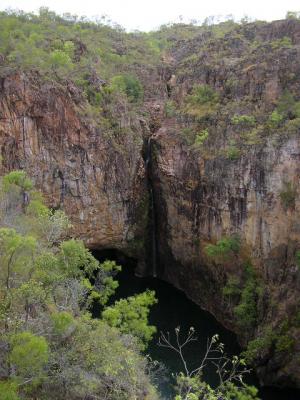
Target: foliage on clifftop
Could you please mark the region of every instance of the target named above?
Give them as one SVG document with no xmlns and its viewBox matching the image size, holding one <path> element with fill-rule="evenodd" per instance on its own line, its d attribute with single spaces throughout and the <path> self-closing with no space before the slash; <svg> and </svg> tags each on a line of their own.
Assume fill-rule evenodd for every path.
<svg viewBox="0 0 300 400">
<path fill-rule="evenodd" d="M 135 122 L 149 116 L 148 103 L 166 101 L 172 104 L 172 116 L 178 118 L 184 129 L 190 129 L 188 143 L 196 144 L 195 148 L 214 147 L 216 140 L 224 131 L 224 127 L 218 127 L 220 121 L 227 121 L 227 127 L 232 145 L 226 146 L 221 151 L 230 160 L 235 161 L 251 146 L 260 145 L 273 133 L 284 135 L 297 132 L 300 126 L 298 84 L 299 75 L 296 69 L 279 72 L 284 91 L 279 88 L 274 98 L 266 103 L 264 81 L 274 72 L 271 68 L 274 57 L 284 60 L 288 56 L 294 58 L 298 50 L 297 39 L 300 23 L 297 13 L 289 13 L 288 19 L 271 23 L 259 21 L 251 22 L 244 20 L 238 23 L 230 19 L 220 23 L 207 20 L 202 25 L 181 23 L 162 26 L 158 31 L 146 33 L 142 32 L 127 33 L 120 26 L 111 24 L 104 18 L 92 21 L 69 14 L 58 15 L 46 8 L 41 8 L 38 15 L 18 11 L 0 12 L 0 75 L 4 76 L 16 71 L 25 73 L 37 71 L 41 79 L 72 88 L 70 92 L 78 91 L 87 100 L 83 112 L 91 120 L 97 121 L 107 132 L 127 129 L 123 122 L 118 120 L 118 115 L 134 116 Z M 204 146 L 197 146 L 197 134 L 206 130 L 210 132 Z M 253 74 L 250 85 L 246 79 Z M 174 82 L 169 81 L 173 75 Z"/>
<path fill-rule="evenodd" d="M 127 33 L 119 26 L 110 26 L 103 20 L 92 22 L 86 19 L 68 14 L 60 16 L 46 8 L 41 8 L 39 14 L 27 13 L 21 11 L 0 13 L 0 49 L 2 70 L 17 69 L 35 69 L 54 78 L 67 78 L 76 80 L 85 79 L 85 74 L 98 74 L 103 79 L 108 79 L 118 71 L 126 71 L 134 65 L 152 65 L 157 59 L 157 50 L 147 39 L 147 35 L 142 33 Z"/>
</svg>

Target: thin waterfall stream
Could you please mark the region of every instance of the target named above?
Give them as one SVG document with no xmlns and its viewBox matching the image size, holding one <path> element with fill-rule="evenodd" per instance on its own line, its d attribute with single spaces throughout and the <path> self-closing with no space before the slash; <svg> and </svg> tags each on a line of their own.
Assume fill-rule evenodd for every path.
<svg viewBox="0 0 300 400">
<path fill-rule="evenodd" d="M 156 277 L 157 275 L 157 255 L 156 232 L 156 224 L 155 205 L 155 201 L 153 189 L 152 170 L 152 152 L 151 143 L 152 139 L 150 135 L 147 141 L 145 160 L 145 166 L 146 172 L 147 182 L 149 197 L 149 225 L 151 241 L 151 255 L 152 271 L 151 276 Z"/>
</svg>

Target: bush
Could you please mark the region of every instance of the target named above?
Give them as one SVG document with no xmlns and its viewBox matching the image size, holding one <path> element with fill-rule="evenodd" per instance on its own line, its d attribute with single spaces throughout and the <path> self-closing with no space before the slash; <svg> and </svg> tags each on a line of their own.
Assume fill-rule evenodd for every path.
<svg viewBox="0 0 300 400">
<path fill-rule="evenodd" d="M 298 116 L 297 118 L 286 121 L 285 125 L 284 126 L 284 132 L 289 135 L 291 135 L 298 134 L 300 129 L 300 119 Z"/>
<path fill-rule="evenodd" d="M 298 118 L 300 117 L 300 102 L 295 100 L 294 96 L 293 95 L 290 91 L 286 90 L 285 90 L 278 100 L 277 109 L 278 113 L 280 114 L 285 118 L 291 119 Z"/>
<path fill-rule="evenodd" d="M 250 333 L 257 323 L 257 301 L 261 293 L 261 286 L 260 286 L 255 272 L 250 262 L 249 261 L 244 264 L 243 277 L 242 283 L 237 277 L 230 277 L 226 285 L 223 289 L 223 295 L 231 298 L 235 298 L 239 301 L 233 311 L 238 326 L 242 329 L 247 329 Z"/>
<path fill-rule="evenodd" d="M 223 295 L 226 296 L 231 297 L 240 296 L 241 292 L 240 283 L 240 281 L 237 277 L 233 276 L 228 279 L 227 283 L 223 289 Z"/>
<path fill-rule="evenodd" d="M 228 147 L 226 151 L 226 157 L 231 160 L 233 161 L 239 159 L 241 155 L 241 150 L 237 147 L 233 145 L 229 147 Z"/>
<path fill-rule="evenodd" d="M 125 94 L 131 102 L 139 102 L 143 97 L 143 88 L 141 84 L 138 79 L 133 76 L 128 74 L 123 74 L 125 75 L 117 75 L 112 78 L 110 87 L 113 92 L 119 92 Z"/>
<path fill-rule="evenodd" d="M 292 39 L 286 36 L 280 39 L 275 40 L 270 43 L 273 50 L 275 50 L 284 47 L 291 47 L 292 45 Z"/>
<path fill-rule="evenodd" d="M 30 191 L 33 187 L 32 181 L 28 178 L 25 171 L 21 170 L 14 170 L 16 171 L 12 171 L 3 177 L 3 187 L 4 191 L 8 191 L 11 187 L 13 185 L 14 185 L 25 191 Z"/>
<path fill-rule="evenodd" d="M 289 325 L 288 321 L 284 321 L 279 327 L 275 328 L 268 326 L 260 336 L 248 342 L 247 349 L 243 353 L 247 363 L 252 363 L 259 359 L 264 357 L 265 353 L 269 351 L 273 348 L 275 348 L 275 352 L 279 353 L 282 352 L 290 353 L 294 346 L 295 342 L 293 338 L 288 333 L 289 329 Z"/>
<path fill-rule="evenodd" d="M 268 127 L 275 129 L 273 128 L 278 128 L 282 122 L 284 118 L 283 118 L 282 114 L 281 114 L 276 110 L 275 109 L 269 117 L 267 123 Z"/>
<path fill-rule="evenodd" d="M 196 134 L 195 140 L 194 144 L 200 146 L 202 146 L 204 142 L 208 139 L 209 133 L 207 129 L 205 129 L 200 132 Z"/>
<path fill-rule="evenodd" d="M 298 250 L 295 255 L 296 261 L 297 264 L 300 269 L 300 250 Z"/>
<path fill-rule="evenodd" d="M 225 261 L 227 259 L 235 255 L 239 252 L 240 248 L 240 239 L 237 235 L 232 237 L 227 237 L 223 238 L 216 243 L 215 245 L 211 244 L 207 245 L 205 248 L 205 252 L 209 258 L 215 259 L 216 260 L 220 259 Z"/>
<path fill-rule="evenodd" d="M 176 114 L 176 103 L 174 101 L 168 100 L 170 101 L 166 101 L 164 108 L 165 113 L 166 117 L 171 118 L 169 117 L 174 117 Z"/>
<path fill-rule="evenodd" d="M 36 380 L 36 379 L 40 378 L 43 373 L 44 366 L 47 364 L 49 357 L 49 350 L 47 342 L 45 338 L 25 331 L 25 332 L 20 333 L 13 335 L 11 340 L 12 348 L 10 355 L 10 361 L 15 367 L 17 372 L 17 376 L 26 378 L 31 377 Z"/>
<path fill-rule="evenodd" d="M 262 131 L 262 127 L 260 124 L 259 126 L 252 129 L 246 132 L 242 133 L 241 132 L 241 137 L 246 145 L 258 145 L 262 143 L 262 139 L 261 137 Z"/>
<path fill-rule="evenodd" d="M 245 127 L 250 127 L 255 125 L 256 121 L 255 117 L 246 115 L 234 115 L 236 116 L 232 117 L 231 121 L 233 125 L 237 125 Z"/>
<path fill-rule="evenodd" d="M 59 335 L 63 335 L 67 333 L 67 332 L 74 323 L 75 321 L 73 317 L 70 313 L 63 311 L 62 312 L 58 312 L 54 313 L 51 315 L 51 319 L 53 323 L 53 329 L 55 333 Z"/>
<path fill-rule="evenodd" d="M 257 299 L 258 295 L 257 290 L 257 284 L 256 280 L 252 278 L 247 280 L 244 288 L 241 293 L 241 300 L 239 304 L 234 308 L 234 314 L 237 320 L 238 325 L 242 329 L 246 329 L 250 331 L 257 325 Z"/>
<path fill-rule="evenodd" d="M 264 352 L 268 350 L 271 346 L 274 340 L 275 335 L 271 328 L 267 328 L 264 333 L 260 336 L 248 342 L 247 349 L 243 352 L 243 356 L 244 356 L 247 363 L 252 363 L 259 358 L 262 357 Z"/>
<path fill-rule="evenodd" d="M 293 338 L 288 334 L 282 334 L 284 335 L 280 335 L 277 339 L 275 348 L 277 352 L 290 352 L 293 348 L 295 342 Z"/>
<path fill-rule="evenodd" d="M 295 188 L 293 186 L 291 182 L 288 182 L 284 183 L 284 190 L 281 191 L 279 195 L 280 195 L 281 202 L 286 211 L 288 209 L 293 209 L 295 206 L 295 201 L 297 192 Z"/>
<path fill-rule="evenodd" d="M 49 62 L 53 70 L 57 70 L 61 72 L 62 73 L 66 73 L 70 71 L 73 67 L 72 61 L 69 55 L 69 54 L 62 50 L 56 49 L 58 50 L 54 50 L 50 55 L 50 59 Z"/>
<path fill-rule="evenodd" d="M 154 305 L 157 301 L 155 297 L 155 291 L 149 291 L 129 297 L 126 299 L 121 299 L 112 306 L 107 307 L 102 314 L 103 319 L 109 326 L 118 328 L 122 333 L 135 335 L 139 340 L 141 348 L 146 348 L 147 343 L 151 340 L 153 335 L 156 331 L 155 327 L 148 324 L 148 317 L 150 310 L 150 306 Z"/>
<path fill-rule="evenodd" d="M 218 95 L 210 86 L 206 85 L 201 85 L 197 86 L 194 86 L 192 93 L 188 98 L 190 103 L 197 105 L 201 105 L 209 103 L 214 104 L 218 102 L 219 97 Z"/>
<path fill-rule="evenodd" d="M 0 400 L 21 400 L 17 393 L 18 385 L 15 383 L 2 381 L 1 383 L 0 381 Z"/>
<path fill-rule="evenodd" d="M 213 90 L 210 86 L 206 85 L 198 85 L 193 87 L 192 93 L 187 97 L 185 103 L 186 103 L 185 112 L 196 117 L 200 119 L 208 116 L 215 111 L 217 105 L 219 100 L 219 94 Z"/>
<path fill-rule="evenodd" d="M 186 127 L 182 129 L 181 134 L 183 138 L 187 145 L 193 145 L 195 141 L 195 133 L 192 128 L 191 128 Z"/>
</svg>

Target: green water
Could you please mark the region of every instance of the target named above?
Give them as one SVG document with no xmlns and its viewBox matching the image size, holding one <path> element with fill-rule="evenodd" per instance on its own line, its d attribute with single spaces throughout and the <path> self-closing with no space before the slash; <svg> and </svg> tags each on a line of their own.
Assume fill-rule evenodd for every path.
<svg viewBox="0 0 300 400">
<path fill-rule="evenodd" d="M 206 349 L 207 339 L 218 333 L 220 337 L 220 341 L 225 344 L 225 350 L 228 355 L 238 355 L 241 349 L 234 334 L 223 327 L 214 317 L 191 301 L 180 291 L 176 289 L 171 285 L 156 278 L 139 278 L 134 275 L 134 262 L 125 258 L 114 252 L 107 251 L 94 254 L 101 261 L 106 258 L 115 259 L 118 263 L 122 265 L 122 272 L 118 274 L 119 286 L 112 301 L 132 295 L 143 291 L 147 289 L 155 290 L 158 304 L 153 307 L 150 314 L 150 323 L 156 326 L 158 332 L 149 347 L 148 352 L 152 359 L 162 362 L 166 368 L 166 372 L 157 378 L 160 390 L 164 399 L 172 399 L 173 393 L 173 382 L 171 376 L 174 373 L 182 371 L 182 365 L 176 353 L 168 349 L 162 348 L 158 346 L 159 331 L 168 332 L 174 336 L 174 329 L 179 326 L 183 335 L 188 332 L 189 328 L 193 326 L 197 333 L 198 341 L 188 345 L 185 350 L 185 356 L 188 361 L 190 367 L 197 367 Z M 264 388 L 260 390 L 260 397 L 264 400 L 300 400 L 300 392 L 291 390 L 281 390 L 277 388 Z M 214 386 L 217 381 L 214 368 L 208 368 L 205 372 L 204 377 L 207 382 Z M 258 384 L 254 374 L 248 378 L 249 383 L 253 383 Z"/>
</svg>

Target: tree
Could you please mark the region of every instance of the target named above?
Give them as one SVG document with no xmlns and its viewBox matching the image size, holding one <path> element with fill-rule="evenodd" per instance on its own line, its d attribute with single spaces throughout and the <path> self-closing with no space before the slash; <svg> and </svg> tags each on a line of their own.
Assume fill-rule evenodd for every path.
<svg viewBox="0 0 300 400">
<path fill-rule="evenodd" d="M 9 359 L 11 366 L 15 371 L 14 375 L 21 386 L 30 382 L 31 386 L 38 384 L 45 374 L 44 368 L 49 360 L 49 345 L 44 337 L 34 335 L 30 332 L 23 332 L 12 335 L 10 340 L 11 344 L 11 350 L 9 355 Z"/>
<path fill-rule="evenodd" d="M 14 308 L 16 301 L 15 291 L 16 291 L 24 281 L 29 279 L 31 272 L 31 266 L 34 253 L 37 247 L 36 240 L 30 236 L 24 237 L 18 234 L 15 230 L 7 228 L 0 228 L 0 261 L 1 265 L 0 274 L 0 296 L 1 300 L 0 315 L 0 327 L 6 331 L 9 329 L 9 325 L 13 323 L 14 319 L 11 314 Z"/>
<path fill-rule="evenodd" d="M 184 348 L 189 344 L 197 340 L 194 328 L 191 327 L 186 337 L 182 339 L 180 337 L 180 327 L 175 328 L 175 341 L 172 341 L 169 333 L 161 333 L 159 341 L 159 345 L 169 349 L 177 353 L 181 362 L 184 370 L 177 375 L 177 394 L 174 400 L 218 400 L 222 399 L 245 400 L 259 400 L 257 397 L 257 388 L 247 385 L 243 381 L 243 377 L 251 371 L 246 366 L 244 360 L 237 357 L 230 358 L 225 355 L 223 344 L 219 342 L 219 335 L 214 335 L 211 339 L 207 341 L 207 347 L 204 357 L 199 362 L 199 366 L 193 369 L 190 368 L 187 361 L 184 356 Z M 218 386 L 214 389 L 208 384 L 202 380 L 203 372 L 208 363 L 212 363 L 215 367 L 219 382 Z"/>
<path fill-rule="evenodd" d="M 117 327 L 122 333 L 132 334 L 139 339 L 141 347 L 145 348 L 147 343 L 151 340 L 153 335 L 156 331 L 156 327 L 148 325 L 149 307 L 158 302 L 155 298 L 155 292 L 147 290 L 146 292 L 117 301 L 113 306 L 108 307 L 103 311 L 102 316 L 103 320 L 113 327 Z"/>
<path fill-rule="evenodd" d="M 13 197 L 14 201 L 11 206 L 13 219 L 7 218 L 8 209 L 3 206 L 0 233 L 0 376 L 5 382 L 0 381 L 0 400 L 12 400 L 42 398 L 49 400 L 62 400 L 69 398 L 83 400 L 88 397 L 112 400 L 140 398 L 157 399 L 157 395 L 148 375 L 149 361 L 140 354 L 141 341 L 149 340 L 155 328 L 147 325 L 147 319 L 150 305 L 155 303 L 154 293 L 149 292 L 121 301 L 122 306 L 115 307 L 125 321 L 119 326 L 116 322 L 110 327 L 105 319 L 92 319 L 89 313 L 90 305 L 97 302 L 104 306 L 118 285 L 114 277 L 120 269 L 115 262 L 107 260 L 101 264 L 93 256 L 81 241 L 73 239 L 63 240 L 62 237 L 66 235 L 65 229 L 70 225 L 63 211 L 50 211 L 45 205 L 41 196 L 35 192 L 31 181 L 23 171 L 16 171 L 3 178 L 0 187 L 0 197 L 2 201 Z M 24 204 L 21 194 L 23 190 L 28 190 L 28 201 Z M 16 227 L 2 226 L 9 221 Z"/>
<path fill-rule="evenodd" d="M 185 102 L 185 112 L 196 117 L 200 119 L 205 118 L 212 114 L 216 109 L 219 100 L 219 96 L 217 92 L 212 88 L 208 85 L 195 85 L 192 90 L 192 93 L 186 97 Z"/>
<path fill-rule="evenodd" d="M 49 62 L 51 66 L 51 67 L 56 73 L 64 75 L 65 74 L 72 69 L 72 61 L 69 54 L 68 53 L 63 50 L 62 50 L 57 49 L 52 52 L 51 51 Z"/>
<path fill-rule="evenodd" d="M 3 381 L 5 382 L 0 382 L 0 400 L 20 400 L 20 398 L 17 393 L 17 391 L 18 387 L 16 383 L 11 382 L 7 382 Z"/>
<path fill-rule="evenodd" d="M 125 75 L 117 75 L 112 78 L 110 87 L 113 92 L 115 91 L 120 92 L 126 95 L 131 102 L 137 102 L 141 100 L 143 96 L 143 88 L 141 84 L 138 79 L 133 76 L 128 74 L 123 74 Z"/>
<path fill-rule="evenodd" d="M 210 244 L 205 247 L 205 252 L 209 258 L 214 259 L 212 260 L 223 262 L 221 261 L 226 261 L 231 258 L 239 254 L 241 243 L 240 238 L 235 235 L 231 237 L 224 237 L 217 242 L 216 244 Z"/>
</svg>

